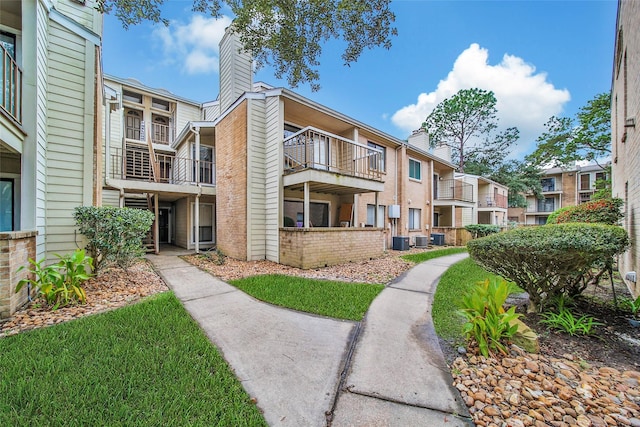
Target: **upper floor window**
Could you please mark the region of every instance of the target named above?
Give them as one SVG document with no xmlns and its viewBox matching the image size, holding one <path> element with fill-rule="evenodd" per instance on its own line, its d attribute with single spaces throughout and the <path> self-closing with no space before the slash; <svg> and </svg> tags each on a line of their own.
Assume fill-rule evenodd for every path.
<svg viewBox="0 0 640 427">
<path fill-rule="evenodd" d="M 386 164 L 386 149 L 385 147 L 372 142 L 368 141 L 367 145 L 372 148 L 374 148 L 380 151 L 380 153 L 372 150 L 369 151 L 369 169 L 376 170 L 384 172 L 386 169 L 385 162 Z"/>
<path fill-rule="evenodd" d="M 588 174 L 581 174 L 580 177 L 580 190 L 590 190 L 591 188 L 590 178 L 590 174 L 586 173 Z"/>
<path fill-rule="evenodd" d="M 170 127 L 169 123 L 170 121 L 168 117 L 153 114 L 152 119 L 152 139 L 153 143 L 162 144 L 170 144 Z"/>
<path fill-rule="evenodd" d="M 144 131 L 142 127 L 142 113 L 139 111 L 131 109 L 125 109 L 125 138 L 130 139 L 139 140 L 144 139 Z"/>
<path fill-rule="evenodd" d="M 542 180 L 541 178 L 541 183 L 542 191 L 544 192 L 555 191 L 555 178 L 543 178 Z"/>
<path fill-rule="evenodd" d="M 141 94 L 125 90 L 123 90 L 123 100 L 139 104 L 142 104 L 142 96 Z"/>
<path fill-rule="evenodd" d="M 11 58 L 15 61 L 16 59 L 16 38 L 15 34 L 9 33 L 4 31 L 0 31 L 0 44 Z"/>
<path fill-rule="evenodd" d="M 421 180 L 421 162 L 413 159 L 409 159 L 409 177 L 413 179 L 420 180 Z"/>
<path fill-rule="evenodd" d="M 288 124 L 285 123 L 284 126 L 284 139 L 286 139 L 293 135 L 301 130 L 301 129 L 295 126 Z"/>
<path fill-rule="evenodd" d="M 169 101 L 164 100 L 155 98 L 152 98 L 152 108 L 158 109 L 166 111 L 170 111 L 170 105 Z"/>
</svg>

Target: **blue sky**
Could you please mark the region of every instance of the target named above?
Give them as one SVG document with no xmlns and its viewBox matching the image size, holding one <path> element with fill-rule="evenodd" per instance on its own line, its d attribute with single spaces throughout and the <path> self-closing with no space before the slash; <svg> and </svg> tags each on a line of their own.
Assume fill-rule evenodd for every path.
<svg viewBox="0 0 640 427">
<path fill-rule="evenodd" d="M 364 52 L 357 62 L 346 68 L 341 61 L 342 44 L 330 41 L 324 48 L 320 70 L 320 91 L 313 93 L 307 85 L 294 89 L 300 94 L 404 140 L 426 117 L 435 105 L 464 88 L 477 87 L 495 92 L 497 100 L 501 127 L 518 126 L 522 135 L 512 156 L 517 157 L 532 150 L 544 124 L 551 115 L 573 115 L 596 94 L 610 90 L 617 1 L 613 0 L 571 1 L 466 1 L 394 0 L 392 4 L 398 33 L 390 50 L 380 48 Z M 215 21 L 210 17 L 191 13 L 192 0 L 168 0 L 163 10 L 171 22 L 169 28 L 145 22 L 125 31 L 114 17 L 106 16 L 103 43 L 103 61 L 105 73 L 125 78 L 132 77 L 151 87 L 164 88 L 180 96 L 202 102 L 216 99 L 218 92 L 217 45 L 230 18 Z M 254 80 L 285 87 L 287 81 L 278 81 L 269 67 L 257 71 Z"/>
</svg>

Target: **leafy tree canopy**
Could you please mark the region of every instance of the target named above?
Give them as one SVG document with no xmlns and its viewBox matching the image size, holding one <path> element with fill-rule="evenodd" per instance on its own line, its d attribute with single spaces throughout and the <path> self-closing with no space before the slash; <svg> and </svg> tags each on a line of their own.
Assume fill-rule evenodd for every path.
<svg viewBox="0 0 640 427">
<path fill-rule="evenodd" d="M 466 162 L 489 163 L 495 160 L 504 158 L 509 148 L 518 138 L 519 132 L 517 128 L 511 127 L 500 133 L 495 133 L 498 126 L 496 99 L 493 92 L 475 88 L 461 90 L 453 96 L 439 103 L 421 126 L 428 131 L 432 148 L 438 145 L 445 145 L 450 147 L 452 151 L 452 162 L 458 164 L 458 172 L 465 172 Z"/>
<path fill-rule="evenodd" d="M 395 14 L 389 9 L 390 0 L 321 0 L 307 1 L 285 0 L 193 0 L 193 11 L 206 13 L 219 18 L 223 4 L 228 6 L 235 17 L 234 25 L 246 50 L 252 54 L 257 66 L 272 65 L 277 78 L 286 78 L 290 86 L 294 87 L 308 82 L 313 90 L 319 90 L 319 73 L 317 69 L 322 49 L 321 45 L 331 39 L 337 39 L 347 43 L 342 58 L 346 66 L 356 61 L 364 50 L 380 46 L 388 49 L 391 45 L 391 36 L 397 35 L 397 29 L 391 25 L 395 20 Z M 112 13 L 121 21 L 124 28 L 147 20 L 168 25 L 169 21 L 162 14 L 161 7 L 166 0 L 98 0 L 97 9 L 104 13 Z"/>
<path fill-rule="evenodd" d="M 568 166 L 579 160 L 596 161 L 610 155 L 611 132 L 610 125 L 610 93 L 601 93 L 596 96 L 580 109 L 575 118 L 565 117 L 551 117 L 545 125 L 546 131 L 538 137 L 536 150 L 526 158 L 537 165 Z"/>
</svg>

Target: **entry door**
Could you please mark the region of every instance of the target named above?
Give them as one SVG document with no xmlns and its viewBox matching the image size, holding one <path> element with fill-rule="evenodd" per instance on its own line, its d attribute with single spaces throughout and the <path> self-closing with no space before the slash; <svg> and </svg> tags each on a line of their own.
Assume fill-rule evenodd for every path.
<svg viewBox="0 0 640 427">
<path fill-rule="evenodd" d="M 1 178 L 0 181 L 0 231 L 13 231 L 14 227 L 14 179 Z"/>
<path fill-rule="evenodd" d="M 170 243 L 170 216 L 171 208 L 159 208 L 159 213 L 158 211 L 159 217 L 158 221 L 159 231 L 159 243 Z"/>
</svg>

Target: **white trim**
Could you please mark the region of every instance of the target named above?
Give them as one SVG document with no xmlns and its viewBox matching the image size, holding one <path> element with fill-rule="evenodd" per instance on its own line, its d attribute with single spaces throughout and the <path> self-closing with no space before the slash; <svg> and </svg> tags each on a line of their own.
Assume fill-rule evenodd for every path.
<svg viewBox="0 0 640 427">
<path fill-rule="evenodd" d="M 408 165 L 408 179 L 415 182 L 422 182 L 423 171 L 422 170 L 422 161 L 411 157 L 409 155 L 408 160 L 409 160 Z M 417 178 L 411 177 L 411 170 L 410 166 L 412 160 L 413 161 L 419 163 L 420 167 L 420 178 Z"/>
</svg>

